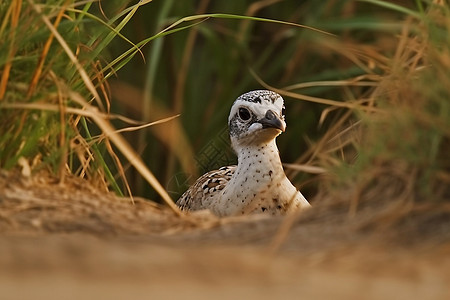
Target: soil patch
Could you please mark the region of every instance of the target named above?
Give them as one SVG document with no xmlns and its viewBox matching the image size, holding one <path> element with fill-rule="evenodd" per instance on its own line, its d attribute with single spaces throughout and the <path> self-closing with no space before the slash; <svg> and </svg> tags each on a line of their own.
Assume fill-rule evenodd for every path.
<svg viewBox="0 0 450 300">
<path fill-rule="evenodd" d="M 99 191 L 78 178 L 69 178 L 62 184 L 47 176 L 25 178 L 16 173 L 0 172 L 0 289 L 5 299 L 82 299 L 167 298 L 224 299 L 233 297 L 267 299 L 277 297 L 327 299 L 383 299 L 395 297 L 395 299 L 449 299 L 450 269 L 450 223 L 445 206 L 417 209 L 407 217 L 383 223 L 378 221 L 393 213 L 389 206 L 363 206 L 358 214 L 351 216 L 346 205 L 319 204 L 300 215 L 278 218 L 259 216 L 219 219 L 202 212 L 190 218 L 180 218 L 166 208 L 142 199 L 119 198 L 112 194 Z"/>
</svg>

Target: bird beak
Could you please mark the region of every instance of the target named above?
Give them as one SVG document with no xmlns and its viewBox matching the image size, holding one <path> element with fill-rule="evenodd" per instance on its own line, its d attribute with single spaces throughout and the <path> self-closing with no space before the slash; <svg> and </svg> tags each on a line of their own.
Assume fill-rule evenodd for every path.
<svg viewBox="0 0 450 300">
<path fill-rule="evenodd" d="M 273 111 L 269 110 L 265 113 L 265 117 L 258 121 L 258 122 L 262 124 L 263 128 L 273 128 L 278 129 L 284 132 L 286 128 L 285 122 L 276 115 Z"/>
</svg>

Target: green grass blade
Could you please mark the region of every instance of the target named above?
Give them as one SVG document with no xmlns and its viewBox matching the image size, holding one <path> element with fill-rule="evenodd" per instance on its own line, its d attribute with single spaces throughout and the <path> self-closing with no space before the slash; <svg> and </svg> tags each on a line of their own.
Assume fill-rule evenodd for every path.
<svg viewBox="0 0 450 300">
<path fill-rule="evenodd" d="M 113 189 L 118 195 L 123 196 L 124 196 L 123 192 L 122 191 L 118 185 L 108 165 L 105 161 L 101 152 L 97 144 L 95 142 L 91 144 L 91 148 L 94 153 L 96 159 L 97 159 L 94 163 L 103 170 L 109 183 L 110 183 Z M 88 127 L 87 124 L 85 117 L 82 117 L 81 120 L 82 125 L 85 131 L 87 143 L 93 140 L 92 136 Z"/>
</svg>

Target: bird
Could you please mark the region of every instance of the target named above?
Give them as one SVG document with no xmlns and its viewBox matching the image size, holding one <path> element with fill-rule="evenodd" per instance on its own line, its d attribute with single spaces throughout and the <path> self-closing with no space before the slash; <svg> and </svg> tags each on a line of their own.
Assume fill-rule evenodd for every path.
<svg viewBox="0 0 450 300">
<path fill-rule="evenodd" d="M 222 217 L 262 213 L 274 215 L 280 215 L 310 207 L 309 203 L 285 175 L 276 142 L 276 137 L 287 129 L 284 114 L 284 100 L 278 93 L 267 90 L 255 90 L 243 94 L 236 99 L 232 105 L 228 119 L 229 134 L 232 148 L 237 155 L 238 161 L 237 165 L 221 167 L 217 170 L 210 171 L 198 178 L 194 184 L 183 193 L 176 203 L 182 211 L 195 211 L 209 209 L 215 216 Z"/>
</svg>

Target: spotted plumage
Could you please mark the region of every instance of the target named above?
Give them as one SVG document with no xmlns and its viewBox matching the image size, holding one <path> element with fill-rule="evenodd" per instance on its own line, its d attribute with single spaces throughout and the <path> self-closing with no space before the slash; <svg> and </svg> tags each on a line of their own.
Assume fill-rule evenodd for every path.
<svg viewBox="0 0 450 300">
<path fill-rule="evenodd" d="M 228 120 L 230 135 L 232 146 L 238 157 L 238 165 L 224 167 L 207 173 L 200 177 L 180 198 L 177 203 L 182 210 L 195 210 L 208 209 L 218 216 L 225 216 L 256 213 L 269 213 L 275 215 L 281 214 L 310 206 L 301 193 L 296 189 L 285 175 L 275 141 L 276 136 L 285 131 L 286 125 L 283 114 L 284 104 L 283 98 L 275 92 L 264 90 L 258 90 L 243 94 L 235 100 L 232 106 Z"/>
<path fill-rule="evenodd" d="M 208 172 L 201 176 L 180 198 L 177 202 L 177 205 L 183 210 L 199 210 L 204 209 L 210 206 L 216 194 L 224 188 L 231 178 L 237 166 L 226 166 L 219 169 Z"/>
</svg>

